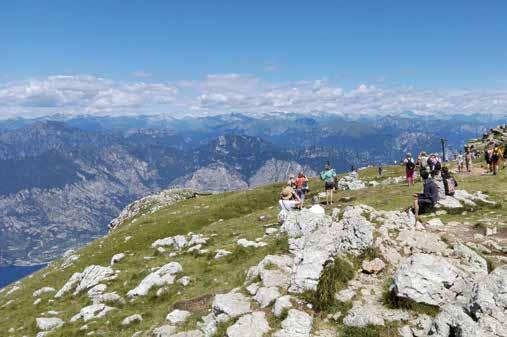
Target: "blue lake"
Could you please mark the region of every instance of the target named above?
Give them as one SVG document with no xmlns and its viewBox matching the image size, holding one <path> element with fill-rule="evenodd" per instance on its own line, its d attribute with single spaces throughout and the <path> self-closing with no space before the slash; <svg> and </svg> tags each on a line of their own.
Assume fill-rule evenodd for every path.
<svg viewBox="0 0 507 337">
<path fill-rule="evenodd" d="M 35 266 L 14 266 L 0 267 L 0 288 L 2 288 L 29 275 L 42 268 L 46 265 L 37 265 Z"/>
</svg>

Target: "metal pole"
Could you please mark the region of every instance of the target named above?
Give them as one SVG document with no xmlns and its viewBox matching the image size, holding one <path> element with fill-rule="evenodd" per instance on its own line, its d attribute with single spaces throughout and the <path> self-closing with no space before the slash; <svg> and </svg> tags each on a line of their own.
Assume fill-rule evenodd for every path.
<svg viewBox="0 0 507 337">
<path fill-rule="evenodd" d="M 442 161 L 445 162 L 446 162 L 446 158 L 445 145 L 445 139 L 443 138 L 441 138 L 442 155 Z"/>
</svg>

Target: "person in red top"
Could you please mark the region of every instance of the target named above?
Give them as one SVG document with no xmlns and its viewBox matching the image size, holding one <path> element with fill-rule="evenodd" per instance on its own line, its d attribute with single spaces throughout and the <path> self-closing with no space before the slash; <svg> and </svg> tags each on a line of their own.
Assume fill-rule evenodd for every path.
<svg viewBox="0 0 507 337">
<path fill-rule="evenodd" d="M 302 204 L 303 204 L 305 199 L 305 195 L 308 190 L 308 179 L 304 174 L 303 172 L 299 172 L 298 176 L 295 181 L 296 189 L 296 193 L 300 199 Z"/>
</svg>

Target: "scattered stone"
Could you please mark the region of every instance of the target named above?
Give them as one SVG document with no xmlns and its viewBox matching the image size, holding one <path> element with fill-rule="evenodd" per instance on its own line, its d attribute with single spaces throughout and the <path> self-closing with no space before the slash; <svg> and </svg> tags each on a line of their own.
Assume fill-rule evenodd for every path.
<svg viewBox="0 0 507 337">
<path fill-rule="evenodd" d="M 180 264 L 176 262 L 172 262 L 167 264 L 160 268 L 156 271 L 151 273 L 143 279 L 139 285 L 135 288 L 129 291 L 127 294 L 129 297 L 142 296 L 146 296 L 151 288 L 156 287 L 160 287 L 165 285 L 169 285 L 173 284 L 175 279 L 175 275 L 183 270 Z"/>
<path fill-rule="evenodd" d="M 444 226 L 444 223 L 438 218 L 434 218 L 427 221 L 427 224 L 432 227 L 440 227 Z"/>
<path fill-rule="evenodd" d="M 381 259 L 377 258 L 373 259 L 375 260 L 369 261 L 365 260 L 362 264 L 362 270 L 367 273 L 372 274 L 376 274 L 382 271 L 385 267 L 385 264 Z"/>
<path fill-rule="evenodd" d="M 115 310 L 115 308 L 107 306 L 104 304 L 92 304 L 81 309 L 79 313 L 73 316 L 70 320 L 70 322 L 75 322 L 81 319 L 86 322 L 92 319 L 104 317 L 107 313 L 113 310 Z"/>
<path fill-rule="evenodd" d="M 176 326 L 168 325 L 162 325 L 162 326 L 155 328 L 152 332 L 152 336 L 155 337 L 169 337 L 173 336 L 173 334 L 177 329 L 177 327 Z"/>
<path fill-rule="evenodd" d="M 252 296 L 256 294 L 259 288 L 259 283 L 255 282 L 257 283 L 253 283 L 246 287 L 246 289 Z"/>
<path fill-rule="evenodd" d="M 268 235 L 273 235 L 279 232 L 279 229 L 271 227 L 265 229 L 265 234 Z"/>
<path fill-rule="evenodd" d="M 263 308 L 267 307 L 272 304 L 275 300 L 281 296 L 281 295 L 277 287 L 262 287 L 260 288 L 259 288 L 254 297 L 254 298 L 259 304 L 261 308 Z"/>
<path fill-rule="evenodd" d="M 287 317 L 281 324 L 281 329 L 277 331 L 273 334 L 273 337 L 309 337 L 312 327 L 313 323 L 313 319 L 310 315 L 305 312 L 294 309 L 289 309 Z"/>
<path fill-rule="evenodd" d="M 261 311 L 257 311 L 243 316 L 235 323 L 227 329 L 227 337 L 261 337 L 270 330 L 269 324 L 265 317 L 265 313 Z"/>
<path fill-rule="evenodd" d="M 177 280 L 178 283 L 185 287 L 189 285 L 191 281 L 191 278 L 188 276 L 184 276 Z"/>
<path fill-rule="evenodd" d="M 166 316 L 166 320 L 173 325 L 182 325 L 191 315 L 191 313 L 187 311 L 176 309 L 170 313 Z"/>
<path fill-rule="evenodd" d="M 229 318 L 234 318 L 250 312 L 251 312 L 250 306 L 250 302 L 245 296 L 240 293 L 235 292 L 231 292 L 226 294 L 217 294 L 214 299 L 212 306 L 213 313 L 217 316 L 221 314 L 226 314 Z"/>
<path fill-rule="evenodd" d="M 251 241 L 248 240 L 243 238 L 238 240 L 237 243 L 239 245 L 246 248 L 251 247 L 258 248 L 262 247 L 267 246 L 267 243 L 263 242 L 259 242 Z"/>
<path fill-rule="evenodd" d="M 281 317 L 285 311 L 291 308 L 292 308 L 291 296 L 290 295 L 286 295 L 281 297 L 280 297 L 276 300 L 272 310 L 275 317 Z"/>
<path fill-rule="evenodd" d="M 121 323 L 122 326 L 128 326 L 134 323 L 137 323 L 142 321 L 142 316 L 139 314 L 135 314 L 130 316 L 129 316 L 124 319 Z"/>
<path fill-rule="evenodd" d="M 335 299 L 341 302 L 347 302 L 351 300 L 356 294 L 356 293 L 353 289 L 349 288 L 346 288 L 335 294 Z"/>
<path fill-rule="evenodd" d="M 81 273 L 74 273 L 71 277 L 61 289 L 56 293 L 55 298 L 61 298 L 68 292 L 75 288 L 74 295 L 78 295 L 81 291 L 92 288 L 103 281 L 105 281 L 113 279 L 115 274 L 113 270 L 109 267 L 104 267 L 96 265 L 92 265 L 85 268 L 85 270 Z"/>
<path fill-rule="evenodd" d="M 38 329 L 44 331 L 48 331 L 56 329 L 60 327 L 65 323 L 62 319 L 55 317 L 47 318 L 41 317 L 43 318 L 36 318 L 36 324 Z"/>
<path fill-rule="evenodd" d="M 377 325 L 384 326 L 384 320 L 381 314 L 376 310 L 367 306 L 355 306 L 350 310 L 346 316 L 343 321 L 344 325 L 348 326 L 357 327 L 364 327 L 370 325 Z"/>
<path fill-rule="evenodd" d="M 216 250 L 216 254 L 214 258 L 216 260 L 220 259 L 221 258 L 231 254 L 231 252 L 226 250 L 221 249 L 217 249 L 219 250 Z"/>
<path fill-rule="evenodd" d="M 57 291 L 54 288 L 50 287 L 43 287 L 33 292 L 33 297 L 40 297 L 41 295 Z"/>
<path fill-rule="evenodd" d="M 111 259 L 110 265 L 112 266 L 113 265 L 121 261 L 125 256 L 125 254 L 123 253 L 117 253 L 119 254 L 115 254 Z"/>
</svg>

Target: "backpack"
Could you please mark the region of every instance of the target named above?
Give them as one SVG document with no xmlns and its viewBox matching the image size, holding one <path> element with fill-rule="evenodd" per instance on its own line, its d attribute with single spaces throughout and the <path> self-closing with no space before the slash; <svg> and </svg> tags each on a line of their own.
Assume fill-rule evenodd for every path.
<svg viewBox="0 0 507 337">
<path fill-rule="evenodd" d="M 457 185 L 455 179 L 452 177 L 446 179 L 447 190 L 446 193 L 447 195 L 451 196 L 455 194 L 455 190 Z"/>
<path fill-rule="evenodd" d="M 428 173 L 429 175 L 428 166 L 421 166 L 420 169 L 420 175 L 422 176 L 425 174 L 423 173 Z"/>
<path fill-rule="evenodd" d="M 415 165 L 414 161 L 410 160 L 411 161 L 408 161 L 406 165 L 407 169 L 413 171 L 416 167 L 416 163 Z"/>
</svg>

